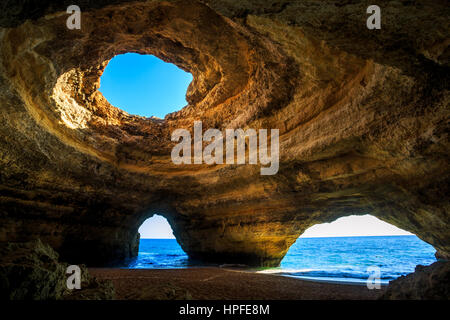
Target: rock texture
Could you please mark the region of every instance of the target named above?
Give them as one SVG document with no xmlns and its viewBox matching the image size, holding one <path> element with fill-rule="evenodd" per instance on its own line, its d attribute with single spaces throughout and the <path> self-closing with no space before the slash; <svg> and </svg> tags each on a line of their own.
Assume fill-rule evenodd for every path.
<svg viewBox="0 0 450 320">
<path fill-rule="evenodd" d="M 67 30 L 66 25 L 65 1 L 57 5 L 42 1 L 36 6 L 28 1 L 7 1 L 0 20 L 0 241 L 14 242 L 39 238 L 57 250 L 65 262 L 102 265 L 131 257 L 138 251 L 138 226 L 155 212 L 167 217 L 181 246 L 191 257 L 211 261 L 273 266 L 278 264 L 294 241 L 310 226 L 352 214 L 370 214 L 415 234 L 436 248 L 440 257 L 450 257 L 449 207 L 449 7 L 447 1 L 377 1 L 382 9 L 382 30 L 367 30 L 366 23 L 368 1 L 258 1 L 213 0 L 205 1 L 78 1 L 82 11 L 82 30 Z M 111 57 L 126 52 L 152 54 L 191 73 L 195 77 L 188 90 L 186 107 L 161 119 L 133 116 L 109 104 L 98 90 L 99 78 Z M 260 165 L 173 165 L 170 158 L 171 132 L 177 128 L 192 129 L 194 120 L 203 120 L 203 128 L 264 128 L 280 130 L 280 170 L 275 176 L 260 176 Z"/>
<path fill-rule="evenodd" d="M 89 300 L 110 299 L 114 298 L 114 289 L 111 282 L 104 280 L 99 281 L 95 278 L 91 277 L 86 268 L 81 266 L 81 289 L 68 290 L 66 284 L 67 277 L 66 270 L 68 265 L 58 261 L 58 255 L 52 248 L 47 245 L 45 245 L 39 240 L 22 243 L 0 243 L 0 298 L 10 300 L 59 300 L 63 299 L 68 300 Z"/>
<path fill-rule="evenodd" d="M 450 263 L 447 261 L 438 261 L 429 266 L 417 266 L 414 273 L 399 278 L 390 282 L 387 290 L 380 299 L 397 300 L 448 300 L 450 297 Z"/>
</svg>

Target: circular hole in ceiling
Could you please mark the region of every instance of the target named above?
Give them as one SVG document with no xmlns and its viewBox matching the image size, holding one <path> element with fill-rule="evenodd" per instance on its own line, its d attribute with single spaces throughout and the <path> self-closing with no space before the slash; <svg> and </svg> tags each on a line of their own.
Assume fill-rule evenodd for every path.
<svg viewBox="0 0 450 320">
<path fill-rule="evenodd" d="M 114 57 L 107 65 L 100 79 L 100 86 L 99 90 L 108 101 L 113 105 L 133 115 L 162 118 L 169 113 L 178 111 L 187 105 L 186 98 L 186 92 L 189 85 L 192 80 L 192 75 L 182 70 L 173 64 L 167 63 L 152 55 L 143 55 L 135 53 L 126 53 Z"/>
</svg>

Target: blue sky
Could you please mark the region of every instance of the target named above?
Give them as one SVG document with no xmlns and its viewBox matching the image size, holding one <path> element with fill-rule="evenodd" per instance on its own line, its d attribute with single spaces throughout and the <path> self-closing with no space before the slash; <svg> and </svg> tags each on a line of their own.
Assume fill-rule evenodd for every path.
<svg viewBox="0 0 450 320">
<path fill-rule="evenodd" d="M 180 69 L 174 65 L 163 61 L 151 55 L 141 55 L 134 53 L 129 53 L 115 56 L 108 64 L 100 80 L 100 91 L 111 104 L 131 114 L 149 117 L 154 116 L 162 118 L 168 113 L 180 110 L 187 104 L 185 97 L 188 85 L 192 80 L 192 75 Z"/>
<path fill-rule="evenodd" d="M 375 217 L 370 215 L 365 215 L 357 216 L 353 215 L 340 218 L 330 223 L 316 224 L 305 231 L 301 236 L 305 238 L 310 237 L 330 237 L 353 236 L 371 236 L 394 235 L 413 235 L 410 233 L 398 228 Z"/>
</svg>

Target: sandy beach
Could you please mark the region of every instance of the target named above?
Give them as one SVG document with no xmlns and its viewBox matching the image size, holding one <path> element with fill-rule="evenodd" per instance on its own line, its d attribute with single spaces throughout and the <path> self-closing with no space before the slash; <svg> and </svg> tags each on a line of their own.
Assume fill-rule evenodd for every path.
<svg viewBox="0 0 450 320">
<path fill-rule="evenodd" d="M 383 293 L 385 286 L 378 290 L 369 290 L 365 285 L 341 284 L 304 280 L 277 275 L 257 273 L 239 270 L 209 267 L 208 268 L 170 269 L 138 269 L 90 268 L 88 272 L 99 279 L 107 279 L 112 281 L 116 292 L 115 299 L 124 300 L 180 299 L 209 300 L 297 300 L 301 299 L 308 300 L 371 300 L 375 299 Z"/>
</svg>

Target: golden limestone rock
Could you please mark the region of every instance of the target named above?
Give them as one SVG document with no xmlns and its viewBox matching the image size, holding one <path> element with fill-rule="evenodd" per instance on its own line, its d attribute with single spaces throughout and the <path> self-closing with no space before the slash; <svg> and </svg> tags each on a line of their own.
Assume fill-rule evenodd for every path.
<svg viewBox="0 0 450 320">
<path fill-rule="evenodd" d="M 436 248 L 440 257 L 450 257 L 449 207 L 449 9 L 445 1 L 377 1 L 384 11 L 381 30 L 369 30 L 366 26 L 368 1 L 238 1 L 234 0 L 188 1 L 123 1 L 79 1 L 82 12 L 81 29 L 68 29 L 66 7 L 42 0 L 36 8 L 28 1 L 12 1 L 0 15 L 0 242 L 13 242 L 39 239 L 53 247 L 64 261 L 95 266 L 123 260 L 137 254 L 139 242 L 138 228 L 145 219 L 156 213 L 164 215 L 169 221 L 180 244 L 190 257 L 208 261 L 264 266 L 277 266 L 292 243 L 310 226 L 352 214 L 370 214 L 413 233 Z M 188 89 L 186 107 L 161 119 L 133 116 L 109 104 L 99 91 L 99 79 L 110 58 L 128 52 L 154 55 L 191 73 L 194 79 Z M 274 175 L 261 175 L 259 164 L 174 164 L 171 160 L 171 133 L 177 129 L 192 130 L 195 121 L 201 121 L 204 129 L 279 129 L 279 170 Z"/>
</svg>

